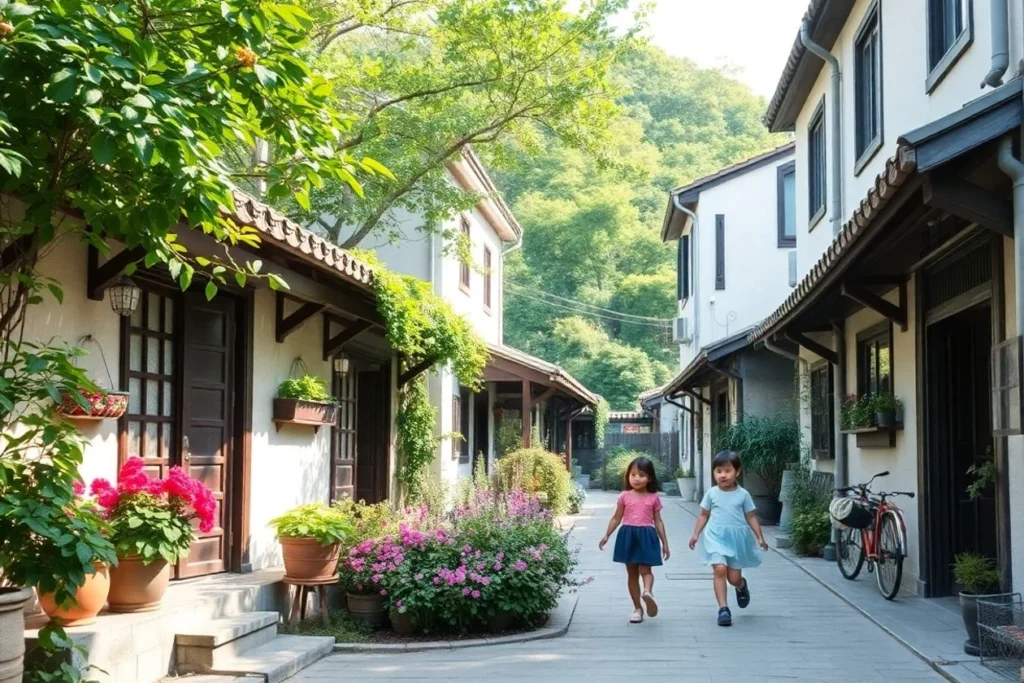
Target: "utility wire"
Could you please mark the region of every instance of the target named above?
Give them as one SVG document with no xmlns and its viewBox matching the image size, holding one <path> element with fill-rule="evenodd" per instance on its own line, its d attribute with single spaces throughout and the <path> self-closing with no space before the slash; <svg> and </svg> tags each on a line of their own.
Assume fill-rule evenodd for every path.
<svg viewBox="0 0 1024 683">
<path fill-rule="evenodd" d="M 576 300 L 556 295 L 546 291 L 529 288 L 515 283 L 506 283 L 506 287 L 523 292 L 529 291 L 546 297 L 550 297 L 577 306 L 587 308 L 599 313 L 608 314 L 640 322 L 655 323 L 662 325 L 669 325 L 673 322 L 672 319 L 667 319 L 630 314 L 604 308 Z"/>
<path fill-rule="evenodd" d="M 614 322 L 655 328 L 663 330 L 667 330 L 671 321 L 653 322 L 636 321 L 625 319 L 610 317 L 599 313 L 544 299 L 530 296 L 526 294 L 513 292 L 516 296 L 520 296 L 527 299 L 556 308 L 578 314 L 587 315 Z"/>
</svg>

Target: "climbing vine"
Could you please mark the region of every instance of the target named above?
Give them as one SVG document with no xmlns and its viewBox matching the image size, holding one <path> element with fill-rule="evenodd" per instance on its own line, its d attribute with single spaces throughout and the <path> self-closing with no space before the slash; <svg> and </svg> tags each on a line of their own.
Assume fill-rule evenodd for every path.
<svg viewBox="0 0 1024 683">
<path fill-rule="evenodd" d="M 398 481 L 406 486 L 408 497 L 413 500 L 417 499 L 422 479 L 420 475 L 432 460 L 440 440 L 435 434 L 436 411 L 429 403 L 427 393 L 426 378 L 422 375 L 409 383 L 402 396 L 397 417 L 397 448 L 400 464 L 398 474 Z"/>
<path fill-rule="evenodd" d="M 595 441 L 598 448 L 604 448 L 606 430 L 608 423 L 610 406 L 603 397 L 599 397 L 599 400 L 594 410 L 594 419 Z"/>
</svg>

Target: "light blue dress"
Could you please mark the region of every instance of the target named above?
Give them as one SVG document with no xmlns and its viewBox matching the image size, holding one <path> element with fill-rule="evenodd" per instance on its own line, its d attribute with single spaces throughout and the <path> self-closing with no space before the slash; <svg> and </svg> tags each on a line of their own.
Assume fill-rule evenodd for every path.
<svg viewBox="0 0 1024 683">
<path fill-rule="evenodd" d="M 702 533 L 700 540 L 700 550 L 705 565 L 724 564 L 733 569 L 744 569 L 760 566 L 761 558 L 754 534 L 747 521 L 746 514 L 757 509 L 748 491 L 740 486 L 731 491 L 723 491 L 716 486 L 706 492 L 701 503 L 702 509 L 710 511 L 710 518 Z"/>
</svg>

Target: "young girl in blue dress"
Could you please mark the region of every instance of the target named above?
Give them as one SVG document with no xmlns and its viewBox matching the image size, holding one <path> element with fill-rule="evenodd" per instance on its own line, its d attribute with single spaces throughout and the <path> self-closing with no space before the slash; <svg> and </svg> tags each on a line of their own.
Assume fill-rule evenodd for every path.
<svg viewBox="0 0 1024 683">
<path fill-rule="evenodd" d="M 609 522 L 606 533 L 599 543 L 599 548 L 603 550 L 615 529 L 619 527 L 614 547 L 613 561 L 626 564 L 628 588 L 634 609 L 629 623 L 642 623 L 645 606 L 649 617 L 658 616 L 658 606 L 652 593 L 654 582 L 652 567 L 661 565 L 670 555 L 667 537 L 661 514 L 663 505 L 658 494 L 660 488 L 653 462 L 644 456 L 633 460 L 626 469 L 623 485 L 625 489 L 618 497 L 615 513 Z"/>
<path fill-rule="evenodd" d="M 741 609 L 750 605 L 750 590 L 741 570 L 761 565 L 761 558 L 757 551 L 757 545 L 764 551 L 768 546 L 764 539 L 754 503 L 749 493 L 736 482 L 742 468 L 740 458 L 735 452 L 724 451 L 717 454 L 712 461 L 713 476 L 717 485 L 706 492 L 701 503 L 701 511 L 688 546 L 693 550 L 700 542 L 704 564 L 712 566 L 714 573 L 714 592 L 719 605 L 718 626 L 731 626 L 732 618 L 727 599 L 727 582 L 735 588 L 737 603 Z"/>
</svg>

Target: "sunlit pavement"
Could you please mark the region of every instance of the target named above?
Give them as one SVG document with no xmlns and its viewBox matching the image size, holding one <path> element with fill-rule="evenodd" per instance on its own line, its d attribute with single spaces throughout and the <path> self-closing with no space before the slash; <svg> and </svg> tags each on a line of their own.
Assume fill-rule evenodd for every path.
<svg viewBox="0 0 1024 683">
<path fill-rule="evenodd" d="M 574 538 L 582 545 L 580 574 L 596 579 L 583 589 L 568 635 L 555 639 L 517 644 L 403 654 L 341 654 L 327 657 L 292 679 L 292 683 L 342 681 L 450 681 L 458 679 L 498 681 L 627 681 L 633 677 L 670 677 L 674 681 L 702 681 L 744 683 L 763 681 L 853 682 L 878 681 L 941 681 L 946 680 L 888 635 L 776 553 L 769 551 L 761 567 L 748 573 L 753 602 L 743 611 L 733 606 L 734 624 L 730 629 L 718 627 L 709 569 L 701 566 L 687 546 L 695 518 L 668 496 L 663 513 L 674 556 L 656 572 L 655 595 L 661 607 L 660 615 L 637 626 L 628 623 L 632 608 L 625 588 L 625 570 L 611 561 L 611 547 L 601 553 L 596 547 L 615 505 L 615 494 L 592 491 L 582 514 L 574 518 Z"/>
</svg>

